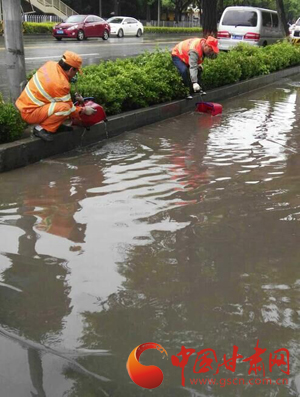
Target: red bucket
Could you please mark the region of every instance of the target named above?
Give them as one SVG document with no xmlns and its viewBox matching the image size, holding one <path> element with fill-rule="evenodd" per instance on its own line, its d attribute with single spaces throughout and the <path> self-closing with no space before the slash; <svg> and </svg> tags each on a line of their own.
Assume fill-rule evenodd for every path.
<svg viewBox="0 0 300 397">
<path fill-rule="evenodd" d="M 105 111 L 104 110 L 101 106 L 93 101 L 93 98 L 84 98 L 84 105 L 80 105 L 83 106 L 89 106 L 94 108 L 97 112 L 94 114 L 90 116 L 88 116 L 84 114 L 80 116 L 80 120 L 74 119 L 73 121 L 73 125 L 77 125 L 86 127 L 90 127 L 103 121 L 107 120 Z M 76 106 L 79 103 L 75 103 Z"/>
<path fill-rule="evenodd" d="M 99 123 L 106 120 L 106 115 L 104 109 L 98 104 L 90 100 L 84 103 L 85 106 L 89 106 L 94 108 L 97 112 L 93 115 L 89 116 L 85 115 L 84 114 L 80 116 L 82 122 L 85 127 L 89 127 Z"/>
<path fill-rule="evenodd" d="M 198 111 L 204 113 L 208 113 L 214 116 L 222 113 L 222 109 L 223 109 L 221 104 L 214 103 L 210 102 L 198 102 L 197 104 L 196 102 L 197 110 Z"/>
</svg>

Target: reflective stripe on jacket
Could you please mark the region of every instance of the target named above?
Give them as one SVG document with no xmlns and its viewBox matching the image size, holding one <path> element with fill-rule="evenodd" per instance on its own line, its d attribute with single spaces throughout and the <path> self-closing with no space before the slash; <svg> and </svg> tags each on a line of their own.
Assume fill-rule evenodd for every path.
<svg viewBox="0 0 300 397">
<path fill-rule="evenodd" d="M 183 41 L 179 43 L 174 47 L 172 51 L 172 55 L 175 56 L 179 57 L 182 61 L 188 65 L 189 65 L 189 51 L 195 51 L 198 55 L 199 57 L 198 64 L 201 64 L 203 61 L 202 39 L 196 38 L 192 38 Z"/>
<path fill-rule="evenodd" d="M 49 110 L 49 116 L 54 113 L 55 103 L 60 102 L 68 103 L 71 109 L 71 113 L 78 117 L 80 108 L 75 107 L 72 102 L 70 92 L 70 84 L 67 75 L 57 62 L 49 61 L 40 68 L 34 75 L 28 83 L 16 102 L 16 105 L 20 112 L 30 113 L 34 109 L 45 105 L 51 103 L 52 105 Z"/>
</svg>

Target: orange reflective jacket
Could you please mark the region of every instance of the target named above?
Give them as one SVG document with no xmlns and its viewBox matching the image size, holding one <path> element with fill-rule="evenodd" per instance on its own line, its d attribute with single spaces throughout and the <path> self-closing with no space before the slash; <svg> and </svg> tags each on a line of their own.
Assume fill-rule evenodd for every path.
<svg viewBox="0 0 300 397">
<path fill-rule="evenodd" d="M 55 105 L 58 101 L 70 104 L 70 109 L 67 113 L 73 117 L 79 117 L 80 108 L 76 108 L 73 104 L 70 93 L 70 83 L 66 74 L 63 69 L 59 66 L 57 62 L 49 61 L 41 67 L 34 75 L 28 83 L 16 102 L 16 105 L 20 112 L 29 113 L 36 108 L 51 103 L 48 112 L 49 117 L 55 113 Z"/>
<path fill-rule="evenodd" d="M 202 39 L 196 38 L 192 38 L 183 41 L 179 43 L 174 47 L 172 51 L 172 55 L 175 56 L 179 57 L 182 61 L 188 65 L 189 65 L 189 51 L 192 50 L 198 53 L 199 57 L 198 64 L 202 64 L 203 60 Z"/>
</svg>

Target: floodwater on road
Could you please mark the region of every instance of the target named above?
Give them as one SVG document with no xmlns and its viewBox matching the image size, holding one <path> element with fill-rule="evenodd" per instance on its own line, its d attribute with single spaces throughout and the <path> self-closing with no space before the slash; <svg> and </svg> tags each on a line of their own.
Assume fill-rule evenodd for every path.
<svg viewBox="0 0 300 397">
<path fill-rule="evenodd" d="M 300 396 L 300 180 L 300 75 L 258 91 L 223 102 L 223 115 L 214 117 L 194 112 L 121 135 L 88 149 L 82 149 L 1 175 L 0 212 L 0 380 L 1 396 L 18 397 L 174 396 L 178 397 L 229 396 Z M 164 373 L 163 383 L 157 389 L 149 390 L 132 383 L 126 368 L 127 357 L 136 346 L 147 342 L 156 342 L 163 346 L 168 355 L 152 350 L 142 353 L 141 363 L 158 366 Z M 215 384 L 192 384 L 191 379 L 215 379 Z M 175 366 L 186 358 L 183 345 L 191 355 L 184 369 Z M 263 378 L 271 379 L 271 384 L 263 384 Z"/>
</svg>

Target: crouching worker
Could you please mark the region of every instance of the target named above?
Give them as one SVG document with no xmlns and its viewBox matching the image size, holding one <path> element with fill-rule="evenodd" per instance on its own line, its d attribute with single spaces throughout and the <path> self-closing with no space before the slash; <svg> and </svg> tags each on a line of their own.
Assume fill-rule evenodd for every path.
<svg viewBox="0 0 300 397">
<path fill-rule="evenodd" d="M 192 99 L 192 93 L 198 92 L 204 96 L 205 93 L 199 83 L 200 81 L 202 70 L 203 69 L 202 64 L 205 57 L 213 58 L 219 53 L 218 42 L 213 36 L 209 36 L 207 39 L 193 38 L 182 41 L 175 46 L 172 51 L 172 59 L 175 66 L 182 77 L 185 86 L 189 88 L 190 93 L 187 99 Z"/>
<path fill-rule="evenodd" d="M 69 118 L 80 118 L 80 114 L 92 115 L 97 111 L 91 107 L 78 107 L 73 104 L 70 93 L 70 82 L 74 81 L 78 72 L 81 73 L 82 59 L 75 53 L 70 51 L 66 51 L 59 62 L 49 61 L 40 68 L 34 75 L 28 83 L 15 104 L 19 110 L 24 121 L 30 124 L 34 124 L 33 134 L 45 141 L 53 141 L 53 134 L 59 131 L 71 131 L 73 127 L 67 126 L 62 126 L 62 123 Z"/>
</svg>

